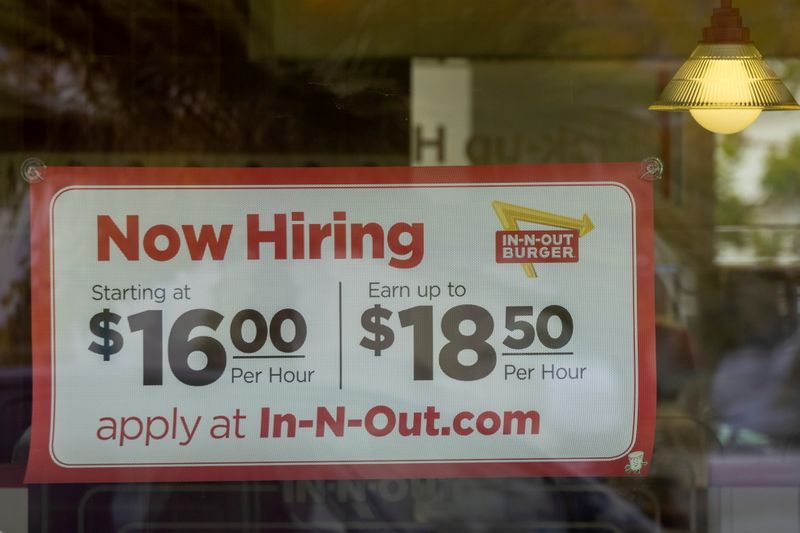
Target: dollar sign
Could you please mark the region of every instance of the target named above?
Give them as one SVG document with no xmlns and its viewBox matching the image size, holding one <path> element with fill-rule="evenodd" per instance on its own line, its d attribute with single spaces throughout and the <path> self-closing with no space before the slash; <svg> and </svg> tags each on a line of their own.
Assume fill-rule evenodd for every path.
<svg viewBox="0 0 800 533">
<path fill-rule="evenodd" d="M 90 321 L 90 329 L 92 333 L 102 339 L 102 344 L 93 341 L 89 346 L 89 350 L 95 353 L 103 355 L 103 361 L 109 361 L 111 355 L 115 354 L 122 349 L 124 342 L 122 335 L 115 330 L 111 329 L 110 323 L 117 324 L 122 318 L 118 315 L 106 308 L 101 312 L 94 315 Z"/>
<path fill-rule="evenodd" d="M 392 311 L 384 308 L 377 303 L 373 308 L 367 310 L 362 314 L 361 321 L 362 326 L 365 330 L 374 335 L 375 338 L 363 337 L 360 343 L 361 346 L 374 351 L 374 356 L 381 356 L 381 351 L 390 348 L 394 341 L 394 334 L 392 329 L 380 321 L 388 319 L 392 316 Z"/>
</svg>

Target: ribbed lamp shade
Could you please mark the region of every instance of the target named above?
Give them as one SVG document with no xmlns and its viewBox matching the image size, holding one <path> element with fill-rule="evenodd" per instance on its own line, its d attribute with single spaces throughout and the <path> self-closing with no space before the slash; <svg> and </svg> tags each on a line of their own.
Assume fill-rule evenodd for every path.
<svg viewBox="0 0 800 533">
<path fill-rule="evenodd" d="M 756 47 L 751 43 L 700 43 L 665 88 L 657 102 L 650 106 L 650 110 L 689 110 L 697 108 L 737 109 L 746 108 L 758 108 L 762 110 L 795 110 L 800 108 L 786 86 L 763 59 Z"/>
<path fill-rule="evenodd" d="M 679 111 L 688 110 L 701 126 L 713 132 L 727 134 L 738 132 L 753 123 L 763 110 L 799 110 L 799 106 L 788 89 L 767 64 L 750 39 L 750 30 L 743 26 L 739 10 L 732 7 L 731 0 L 721 0 L 721 6 L 713 11 L 711 25 L 703 30 L 703 39 L 665 88 L 660 97 L 649 109 L 659 111 Z"/>
</svg>

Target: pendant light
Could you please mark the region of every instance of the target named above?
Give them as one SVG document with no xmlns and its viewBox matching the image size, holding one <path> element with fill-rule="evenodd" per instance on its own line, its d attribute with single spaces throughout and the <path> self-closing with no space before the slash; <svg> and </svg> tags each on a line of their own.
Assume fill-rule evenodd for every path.
<svg viewBox="0 0 800 533">
<path fill-rule="evenodd" d="M 729 134 L 741 131 L 753 123 L 763 110 L 799 110 L 799 106 L 788 89 L 764 60 L 756 47 L 750 40 L 750 29 L 742 26 L 742 20 L 738 9 L 732 7 L 731 0 L 721 0 L 721 7 L 714 9 L 711 19 L 711 26 L 703 29 L 703 39 L 665 88 L 657 102 L 650 106 L 650 110 L 665 111 L 688 111 L 701 126 L 715 133 Z"/>
</svg>

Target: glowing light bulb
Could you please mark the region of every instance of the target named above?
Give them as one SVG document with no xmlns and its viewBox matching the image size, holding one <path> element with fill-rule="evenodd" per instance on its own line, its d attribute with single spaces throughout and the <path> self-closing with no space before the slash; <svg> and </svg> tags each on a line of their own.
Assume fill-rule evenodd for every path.
<svg viewBox="0 0 800 533">
<path fill-rule="evenodd" d="M 704 82 L 699 93 L 699 100 L 714 105 L 730 105 L 732 108 L 710 108 L 690 109 L 691 116 L 704 128 L 715 133 L 728 134 L 735 133 L 743 130 L 755 121 L 761 113 L 761 109 L 757 107 L 743 107 L 752 101 L 751 85 L 752 77 L 741 58 L 718 59 L 707 61 L 702 77 Z"/>
<path fill-rule="evenodd" d="M 691 116 L 705 129 L 715 133 L 726 134 L 731 134 L 739 132 L 751 125 L 760 115 L 762 111 L 760 108 L 747 108 L 743 109 L 690 109 Z"/>
</svg>

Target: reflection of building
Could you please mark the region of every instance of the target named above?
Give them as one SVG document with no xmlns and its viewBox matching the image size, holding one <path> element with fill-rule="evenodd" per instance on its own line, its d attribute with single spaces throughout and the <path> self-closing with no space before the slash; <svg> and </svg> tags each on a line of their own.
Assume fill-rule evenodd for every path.
<svg viewBox="0 0 800 533">
<path fill-rule="evenodd" d="M 728 269 L 765 269 L 770 270 L 779 269 L 796 270 L 800 265 L 800 225 L 793 223 L 760 223 L 743 226 L 720 226 L 716 228 L 716 243 L 717 249 L 715 261 L 720 267 Z M 796 207 L 788 213 L 793 214 L 797 212 Z"/>
<path fill-rule="evenodd" d="M 751 217 L 754 223 L 731 226 L 720 226 L 716 228 L 716 236 L 717 248 L 715 261 L 720 267 L 738 269 L 746 268 L 755 269 L 765 268 L 769 270 L 779 269 L 794 270 L 800 268 L 800 204 L 789 197 L 784 198 L 775 195 L 760 204 L 753 206 Z"/>
</svg>

